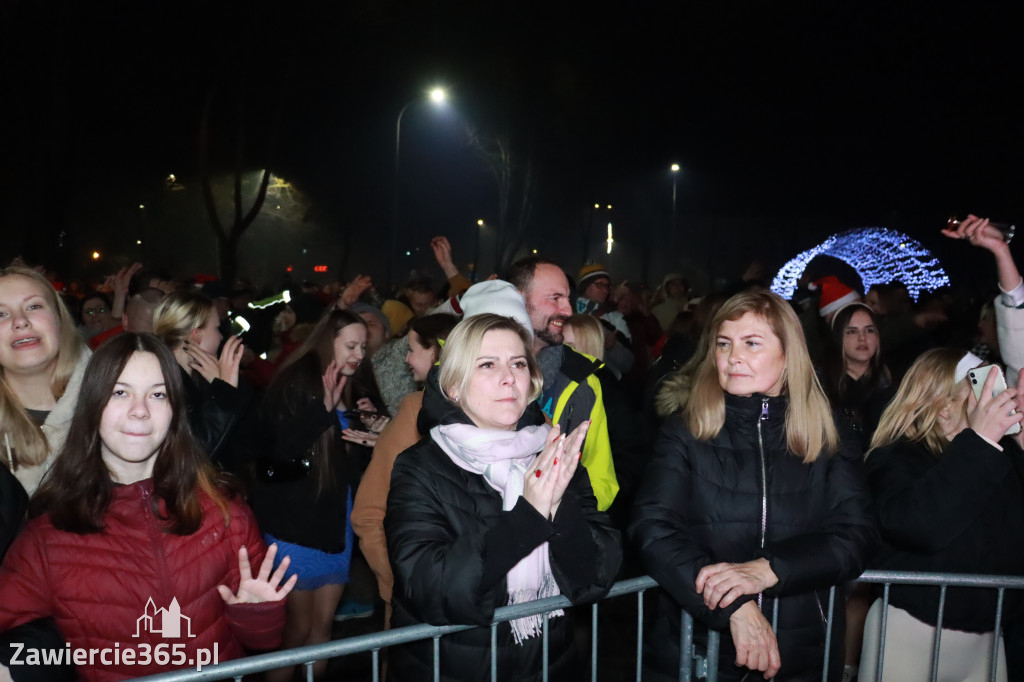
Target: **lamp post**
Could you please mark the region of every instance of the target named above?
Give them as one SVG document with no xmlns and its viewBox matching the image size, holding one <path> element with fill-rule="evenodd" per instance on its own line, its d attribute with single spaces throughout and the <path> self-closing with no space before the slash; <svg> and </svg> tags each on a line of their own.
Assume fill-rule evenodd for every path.
<svg viewBox="0 0 1024 682">
<path fill-rule="evenodd" d="M 675 232 L 676 224 L 677 185 L 680 166 L 677 164 L 673 163 L 670 168 L 673 180 L 672 197 L 672 221 L 671 225 L 673 233 Z"/>
<path fill-rule="evenodd" d="M 393 205 L 392 209 L 393 217 L 391 240 L 391 247 L 388 262 L 388 286 L 394 285 L 396 259 L 398 251 L 398 243 L 400 176 L 400 154 L 401 124 L 403 115 L 410 106 L 422 100 L 418 97 L 404 104 L 400 110 L 396 120 L 395 134 L 394 175 Z M 436 87 L 428 92 L 430 101 L 436 105 L 441 105 L 446 101 L 447 93 L 443 88 Z"/>
</svg>

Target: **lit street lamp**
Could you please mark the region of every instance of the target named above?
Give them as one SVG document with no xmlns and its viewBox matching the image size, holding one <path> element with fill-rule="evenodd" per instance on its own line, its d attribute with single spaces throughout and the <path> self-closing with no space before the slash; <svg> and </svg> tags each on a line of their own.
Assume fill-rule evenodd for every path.
<svg viewBox="0 0 1024 682">
<path fill-rule="evenodd" d="M 678 174 L 681 167 L 677 164 L 673 163 L 670 168 L 673 178 L 672 201 L 672 222 L 671 226 L 674 234 L 676 225 L 676 210 L 677 188 Z"/>
<path fill-rule="evenodd" d="M 473 273 L 472 280 L 475 282 L 479 280 L 480 259 L 481 243 L 481 234 L 485 226 L 485 221 L 482 219 L 477 219 L 477 229 L 475 232 L 475 245 L 473 269 Z"/>
<path fill-rule="evenodd" d="M 418 97 L 403 105 L 397 117 L 395 133 L 394 182 L 393 205 L 393 220 L 391 240 L 391 247 L 388 262 L 388 286 L 394 285 L 394 270 L 396 258 L 398 237 L 399 215 L 400 159 L 401 124 L 403 115 L 410 106 L 422 100 Z M 430 101 L 435 105 L 440 106 L 446 101 L 447 94 L 443 88 L 436 87 L 428 92 Z"/>
</svg>

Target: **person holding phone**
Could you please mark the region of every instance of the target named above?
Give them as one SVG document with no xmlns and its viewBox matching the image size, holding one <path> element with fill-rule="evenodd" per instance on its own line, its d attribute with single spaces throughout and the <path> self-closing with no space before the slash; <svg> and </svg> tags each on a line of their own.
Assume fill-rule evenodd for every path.
<svg viewBox="0 0 1024 682">
<path fill-rule="evenodd" d="M 348 408 L 359 406 L 359 394 L 354 391 L 351 379 L 365 359 L 367 328 L 362 318 L 347 310 L 332 310 L 322 316 L 304 343 L 287 359 L 268 388 L 264 403 L 264 422 L 270 430 L 266 457 L 256 464 L 252 505 L 268 543 L 277 543 L 291 558 L 291 571 L 298 575 L 298 582 L 287 603 L 287 620 L 281 648 L 286 649 L 329 641 L 336 609 L 348 580 L 354 537 L 350 521 L 352 492 L 358 478 L 358 468 L 346 441 L 365 439 L 364 432 L 351 428 Z M 268 672 L 267 680 L 291 680 L 292 667 Z M 314 664 L 314 675 L 323 675 L 327 660 Z"/>
<path fill-rule="evenodd" d="M 1020 434 L 1013 439 L 1005 435 L 1023 419 L 1016 388 L 995 392 L 1001 374 L 995 366 L 986 375 L 977 396 L 968 379 L 979 359 L 955 349 L 928 350 L 912 365 L 882 418 L 865 459 L 874 500 L 874 508 L 885 545 L 873 567 L 890 570 L 977 574 L 1018 575 L 1024 573 L 1024 460 Z M 950 587 L 946 592 L 938 679 L 987 680 L 993 644 L 997 591 Z M 892 585 L 889 597 L 883 679 L 909 681 L 929 679 L 939 599 L 939 586 Z M 859 680 L 875 680 L 883 602 L 879 599 L 870 609 L 866 624 Z M 1024 596 L 1007 591 L 1003 624 L 1015 618 L 1024 605 Z M 998 680 L 1007 680 L 1004 648 L 1001 639 L 998 645 Z"/>
<path fill-rule="evenodd" d="M 232 443 L 232 437 L 252 398 L 251 390 L 239 381 L 239 368 L 244 349 L 241 339 L 232 335 L 222 345 L 221 318 L 213 300 L 197 291 L 178 291 L 166 296 L 154 310 L 153 330 L 174 354 L 180 368 L 185 392 L 189 425 L 201 446 L 214 463 L 224 469 L 237 470 L 241 456 Z"/>
</svg>

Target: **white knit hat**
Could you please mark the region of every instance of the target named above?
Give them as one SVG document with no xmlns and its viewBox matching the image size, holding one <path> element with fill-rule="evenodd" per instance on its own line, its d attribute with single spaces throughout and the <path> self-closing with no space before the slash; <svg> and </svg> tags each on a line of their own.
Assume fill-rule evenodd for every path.
<svg viewBox="0 0 1024 682">
<path fill-rule="evenodd" d="M 470 287 L 461 297 L 459 304 L 465 319 L 475 315 L 490 313 L 512 318 L 521 324 L 532 339 L 534 331 L 521 293 L 509 282 L 495 279 L 478 283 Z"/>
</svg>

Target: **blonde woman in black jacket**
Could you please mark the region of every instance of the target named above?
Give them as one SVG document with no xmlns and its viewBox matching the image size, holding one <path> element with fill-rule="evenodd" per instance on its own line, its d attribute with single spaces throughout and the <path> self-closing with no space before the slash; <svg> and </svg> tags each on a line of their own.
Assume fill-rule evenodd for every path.
<svg viewBox="0 0 1024 682">
<path fill-rule="evenodd" d="M 711 628 L 723 631 L 718 679 L 753 679 L 756 675 L 781 680 L 822 679 L 830 587 L 859 576 L 878 537 L 868 510 L 868 497 L 855 444 L 841 443 L 825 396 L 813 372 L 798 319 L 787 302 L 767 291 L 740 293 L 727 301 L 712 320 L 708 347 L 681 415 L 665 422 L 636 501 L 631 532 L 648 571 L 663 588 L 646 640 L 645 680 L 678 679 L 680 607 Z M 828 679 L 838 679 L 842 675 L 843 602 L 836 598 Z M 778 632 L 772 632 L 770 621 L 776 601 L 779 608 Z"/>
<path fill-rule="evenodd" d="M 445 636 L 440 641 L 440 679 L 464 682 L 490 680 L 491 623 L 496 608 L 562 594 L 577 604 L 599 599 L 609 590 L 622 559 L 619 535 L 597 504 L 579 453 L 588 426 L 585 421 L 567 435 L 546 426 L 535 402 L 543 381 L 526 331 L 514 319 L 485 313 L 465 319 L 449 335 L 440 359 L 439 396 L 428 384 L 420 416 L 421 432 L 430 434 L 395 460 L 384 523 L 394 578 L 392 626 L 420 623 L 436 625 L 469 624 L 486 627 Z M 549 613 L 545 639 L 541 616 L 522 618 L 497 626 L 497 668 L 502 681 L 581 680 L 585 671 L 575 653 L 571 613 Z M 428 641 L 390 649 L 389 679 L 417 682 L 431 678 L 432 646 Z M 548 677 L 544 679 L 543 651 L 549 651 Z"/>
</svg>

